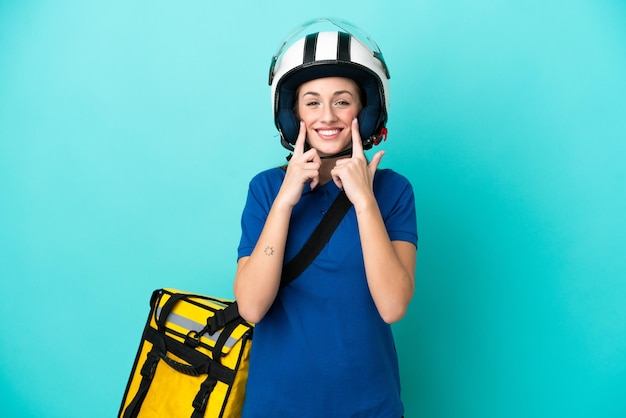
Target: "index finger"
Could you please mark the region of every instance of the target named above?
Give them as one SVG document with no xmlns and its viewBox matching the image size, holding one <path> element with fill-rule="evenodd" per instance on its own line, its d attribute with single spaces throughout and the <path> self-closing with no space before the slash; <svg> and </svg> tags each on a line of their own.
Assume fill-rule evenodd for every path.
<svg viewBox="0 0 626 418">
<path fill-rule="evenodd" d="M 359 130 L 358 122 L 357 118 L 353 118 L 352 125 L 351 127 L 353 144 L 352 157 L 359 156 L 364 156 L 364 152 L 362 143 L 362 139 Z"/>
<path fill-rule="evenodd" d="M 305 121 L 300 121 L 300 126 L 298 136 L 294 145 L 294 155 L 301 155 L 304 153 L 304 149 L 306 134 L 306 128 L 304 122 Z"/>
</svg>

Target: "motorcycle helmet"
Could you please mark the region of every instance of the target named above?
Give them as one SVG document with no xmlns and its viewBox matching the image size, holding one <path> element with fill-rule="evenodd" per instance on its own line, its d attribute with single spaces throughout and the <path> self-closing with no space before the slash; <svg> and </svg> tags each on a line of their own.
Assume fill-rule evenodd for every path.
<svg viewBox="0 0 626 418">
<path fill-rule="evenodd" d="M 364 97 L 363 108 L 357 117 L 364 150 L 368 149 L 386 139 L 387 130 L 385 126 L 388 117 L 389 97 L 389 72 L 379 48 L 371 38 L 356 26 L 341 20 L 326 18 L 318 18 L 305 23 L 293 31 L 281 44 L 277 52 L 273 55 L 269 75 L 269 81 L 275 124 L 280 133 L 282 146 L 292 151 L 299 132 L 299 122 L 294 112 L 297 88 L 303 83 L 314 79 L 326 77 L 345 77 L 354 80 L 360 88 Z"/>
</svg>

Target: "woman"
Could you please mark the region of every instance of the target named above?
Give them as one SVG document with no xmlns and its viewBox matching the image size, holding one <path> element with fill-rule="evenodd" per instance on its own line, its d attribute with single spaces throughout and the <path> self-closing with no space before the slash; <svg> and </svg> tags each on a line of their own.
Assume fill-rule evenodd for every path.
<svg viewBox="0 0 626 418">
<path fill-rule="evenodd" d="M 398 365 L 390 324 L 403 318 L 413 294 L 417 238 L 413 191 L 406 178 L 390 170 L 377 170 L 384 153 L 380 151 L 368 162 L 363 152 L 386 136 L 388 74 L 382 55 L 373 42 L 348 23 L 319 19 L 304 26 L 296 36 L 309 31 L 295 42 L 287 41 L 275 56 L 270 73 L 275 120 L 283 145 L 293 151 L 287 166 L 264 171 L 252 179 L 242 218 L 242 233 L 234 290 L 241 316 L 256 325 L 243 417 L 354 417 L 399 418 L 404 412 L 401 400 Z M 318 257 L 296 280 L 280 288 L 281 267 L 297 253 L 342 189 L 353 205 Z M 340 30 L 317 32 L 313 30 L 321 23 L 334 25 Z"/>
</svg>

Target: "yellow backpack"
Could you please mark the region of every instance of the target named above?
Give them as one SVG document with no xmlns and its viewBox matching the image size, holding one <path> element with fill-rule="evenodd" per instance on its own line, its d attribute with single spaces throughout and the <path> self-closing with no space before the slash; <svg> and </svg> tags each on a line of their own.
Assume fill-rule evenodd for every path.
<svg viewBox="0 0 626 418">
<path fill-rule="evenodd" d="M 244 399 L 253 327 L 239 316 L 236 303 L 224 299 L 182 292 L 172 289 L 160 289 L 153 292 L 150 303 L 151 308 L 119 412 L 119 418 L 154 418 L 177 417 L 207 418 L 220 417 L 240 417 Z"/>
</svg>

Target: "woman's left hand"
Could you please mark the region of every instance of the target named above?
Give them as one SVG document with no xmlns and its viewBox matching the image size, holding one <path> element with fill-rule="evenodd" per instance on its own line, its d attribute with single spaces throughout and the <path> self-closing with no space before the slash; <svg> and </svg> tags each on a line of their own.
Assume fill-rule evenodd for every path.
<svg viewBox="0 0 626 418">
<path fill-rule="evenodd" d="M 355 118 L 352 123 L 351 129 L 352 133 L 352 157 L 337 160 L 335 167 L 331 171 L 332 178 L 337 187 L 344 190 L 346 194 L 357 210 L 361 206 L 374 199 L 373 188 L 373 179 L 377 168 L 385 152 L 381 150 L 375 154 L 369 164 L 364 153 L 361 136 L 359 132 L 357 119 Z"/>
<path fill-rule="evenodd" d="M 388 323 L 396 322 L 403 317 L 414 292 L 414 278 L 416 250 L 414 244 L 404 241 L 391 241 L 388 234 L 373 192 L 373 181 L 375 172 L 384 154 L 384 150 L 377 152 L 369 163 L 365 157 L 356 119 L 352 124 L 353 153 L 351 158 L 339 159 L 331 172 L 333 180 L 338 187 L 343 188 L 355 207 L 368 286 L 373 299 L 381 318 Z"/>
</svg>

